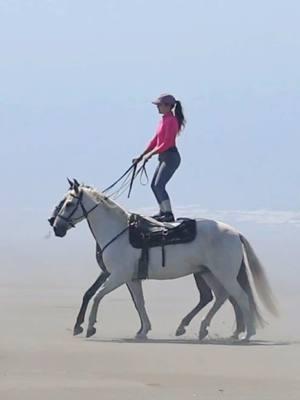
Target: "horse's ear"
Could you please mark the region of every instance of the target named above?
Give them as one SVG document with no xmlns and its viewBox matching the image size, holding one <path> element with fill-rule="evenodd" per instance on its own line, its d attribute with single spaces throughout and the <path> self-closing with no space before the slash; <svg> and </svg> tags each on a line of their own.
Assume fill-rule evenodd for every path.
<svg viewBox="0 0 300 400">
<path fill-rule="evenodd" d="M 78 186 L 80 186 L 80 184 L 75 178 L 73 179 L 75 184 Z"/>
<path fill-rule="evenodd" d="M 72 181 L 68 178 L 67 177 L 68 184 L 69 182 L 70 188 L 68 189 L 73 189 L 73 185 L 74 185 Z"/>
<path fill-rule="evenodd" d="M 74 181 L 73 188 L 76 194 L 79 192 L 79 187 L 80 185 L 76 179 L 74 179 Z"/>
</svg>

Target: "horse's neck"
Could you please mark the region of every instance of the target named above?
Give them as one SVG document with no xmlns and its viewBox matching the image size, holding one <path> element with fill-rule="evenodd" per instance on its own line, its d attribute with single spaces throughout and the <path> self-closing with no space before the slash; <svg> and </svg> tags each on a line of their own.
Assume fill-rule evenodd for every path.
<svg viewBox="0 0 300 400">
<path fill-rule="evenodd" d="M 109 205 L 101 203 L 88 215 L 88 222 L 93 235 L 95 238 L 99 246 L 102 248 L 125 228 L 128 222 L 128 217 L 126 213 L 116 205 L 115 207 L 110 207 Z M 95 201 L 94 205 L 97 203 Z"/>
</svg>

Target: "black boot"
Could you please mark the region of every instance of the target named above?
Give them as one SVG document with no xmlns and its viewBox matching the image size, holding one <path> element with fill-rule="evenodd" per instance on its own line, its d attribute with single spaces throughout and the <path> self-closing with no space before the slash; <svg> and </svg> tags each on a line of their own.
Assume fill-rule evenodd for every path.
<svg viewBox="0 0 300 400">
<path fill-rule="evenodd" d="M 165 214 L 161 211 L 159 213 L 152 216 L 150 217 L 152 218 L 158 220 Z"/>
<path fill-rule="evenodd" d="M 175 220 L 174 216 L 172 212 L 165 212 L 161 217 L 157 218 L 158 221 L 163 222 L 174 222 Z"/>
</svg>

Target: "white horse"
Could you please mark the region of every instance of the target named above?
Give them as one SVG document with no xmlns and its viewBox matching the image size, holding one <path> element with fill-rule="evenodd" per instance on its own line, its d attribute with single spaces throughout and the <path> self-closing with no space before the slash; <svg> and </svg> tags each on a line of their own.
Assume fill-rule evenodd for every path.
<svg viewBox="0 0 300 400">
<path fill-rule="evenodd" d="M 176 331 L 176 336 L 181 336 L 186 332 L 186 328 L 197 314 L 208 304 L 213 300 L 213 295 L 211 289 L 206 282 L 210 277 L 210 273 L 203 274 L 203 272 L 199 272 L 194 274 L 195 283 L 199 293 L 200 299 L 196 306 L 182 319 Z M 102 250 L 97 242 L 96 249 L 96 260 L 102 272 L 84 294 L 81 305 L 73 331 L 74 336 L 83 333 L 82 325 L 85 319 L 86 310 L 91 299 L 102 285 L 109 275 L 102 258 Z M 126 284 L 140 319 L 141 325 L 135 337 L 138 339 L 146 339 L 148 333 L 151 329 L 151 323 L 147 314 L 143 292 L 142 281 L 134 279 Z M 255 314 L 256 320 L 260 326 L 264 326 L 264 321 L 259 312 L 255 304 L 252 290 L 249 281 L 245 263 L 243 261 L 237 278 L 239 283 L 248 295 Z M 217 310 L 216 305 L 219 304 L 224 294 L 224 288 L 215 280 L 209 279 L 214 288 L 214 293 L 217 300 L 214 306 L 203 321 L 201 326 L 202 328 L 199 338 L 204 338 L 208 333 L 207 328 L 211 319 Z M 236 301 L 232 297 L 228 297 L 233 307 L 236 319 L 236 328 L 231 338 L 238 338 L 241 333 L 245 331 L 245 326 L 242 314 Z M 55 208 L 51 216 L 48 220 L 52 227 L 55 220 L 66 200 L 66 195 Z M 68 180 L 72 190 L 74 183 Z M 151 221 L 163 226 L 163 223 L 158 223 L 150 219 Z M 204 278 L 205 274 L 206 280 Z"/>
<path fill-rule="evenodd" d="M 199 338 L 206 337 L 207 329 L 213 316 L 229 296 L 235 301 L 240 310 L 245 324 L 246 332 L 243 339 L 248 340 L 256 333 L 256 304 L 252 295 L 245 292 L 238 282 L 237 277 L 244 260 L 244 252 L 246 253 L 249 266 L 258 295 L 268 310 L 273 314 L 277 313 L 270 287 L 263 269 L 251 246 L 244 236 L 233 228 L 220 222 L 204 219 L 197 219 L 197 236 L 193 242 L 168 246 L 166 248 L 166 265 L 161 267 L 161 253 L 159 248 L 151 248 L 149 260 L 149 279 L 174 279 L 188 275 L 201 273 L 206 282 L 215 293 L 216 301 L 201 325 Z M 96 241 L 102 250 L 102 256 L 107 272 L 104 282 L 95 297 L 92 309 L 90 313 L 87 337 L 92 336 L 96 331 L 95 326 L 99 303 L 104 296 L 124 284 L 131 285 L 136 274 L 141 250 L 131 247 L 128 238 L 128 213 L 105 195 L 89 187 L 80 185 L 75 181 L 72 188 L 67 194 L 53 225 L 56 236 L 64 237 L 68 229 L 85 218 Z"/>
</svg>

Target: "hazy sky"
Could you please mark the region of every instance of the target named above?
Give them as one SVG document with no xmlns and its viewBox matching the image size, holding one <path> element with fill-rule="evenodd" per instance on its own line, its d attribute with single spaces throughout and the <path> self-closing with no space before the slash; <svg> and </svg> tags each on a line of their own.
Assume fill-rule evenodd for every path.
<svg viewBox="0 0 300 400">
<path fill-rule="evenodd" d="M 73 0 L 0 0 L 0 123 L 1 141 L 0 154 L 2 191 L 0 211 L 2 222 L 10 228 L 17 226 L 21 231 L 45 221 L 53 205 L 60 199 L 67 188 L 65 177 L 69 176 L 101 188 L 107 186 L 129 166 L 132 158 L 142 151 L 152 136 L 159 118 L 151 100 L 162 92 L 171 91 L 184 105 L 188 124 L 178 141 L 183 163 L 168 187 L 175 206 L 195 205 L 201 210 L 299 210 L 300 186 L 299 150 L 300 146 L 299 123 L 300 85 L 300 1 L 254 0 L 250 2 L 226 0 L 159 1 Z M 150 188 L 137 185 L 129 202 L 124 195 L 121 202 L 131 209 L 156 206 Z M 151 174 L 156 164 L 154 158 L 148 168 Z"/>
</svg>

